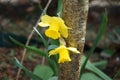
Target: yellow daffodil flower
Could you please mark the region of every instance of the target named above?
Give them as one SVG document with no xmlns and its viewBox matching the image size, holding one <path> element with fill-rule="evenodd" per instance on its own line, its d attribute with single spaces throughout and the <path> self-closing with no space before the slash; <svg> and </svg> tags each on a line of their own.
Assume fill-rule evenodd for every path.
<svg viewBox="0 0 120 80">
<path fill-rule="evenodd" d="M 50 38 L 55 39 L 57 39 L 61 37 L 62 36 L 65 38 L 69 37 L 68 36 L 68 29 L 66 25 L 65 25 L 63 20 L 59 17 L 51 17 L 47 15 L 45 15 L 41 17 L 41 22 L 37 24 L 41 27 L 48 27 L 49 25 L 49 28 L 45 31 L 45 35 Z"/>
<path fill-rule="evenodd" d="M 60 47 L 56 48 L 53 50 L 52 49 L 49 53 L 49 56 L 57 54 L 59 54 L 59 58 L 58 63 L 62 63 L 71 61 L 70 54 L 69 56 L 69 51 L 72 51 L 74 53 L 80 53 L 76 48 L 72 47 L 67 47 L 63 45 L 60 45 Z"/>
</svg>

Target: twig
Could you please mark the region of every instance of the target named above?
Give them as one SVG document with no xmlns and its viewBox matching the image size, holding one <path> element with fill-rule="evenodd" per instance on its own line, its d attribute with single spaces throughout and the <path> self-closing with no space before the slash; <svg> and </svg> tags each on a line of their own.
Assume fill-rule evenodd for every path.
<svg viewBox="0 0 120 80">
<path fill-rule="evenodd" d="M 31 38 L 32 38 L 33 35 L 35 31 L 34 32 L 34 28 L 29 35 L 28 37 L 25 45 L 28 46 Z M 49 0 L 42 13 L 40 16 L 41 18 L 42 14 L 43 16 L 49 6 L 52 0 Z M 20 62 L 21 62 L 22 65 L 24 60 L 24 59 L 27 49 L 25 48 L 23 52 L 22 58 Z M 16 80 L 18 80 L 20 75 L 21 69 L 19 68 L 17 73 Z M 37 28 L 39 21 L 40 23 L 40 18 L 39 18 L 34 27 Z"/>
</svg>

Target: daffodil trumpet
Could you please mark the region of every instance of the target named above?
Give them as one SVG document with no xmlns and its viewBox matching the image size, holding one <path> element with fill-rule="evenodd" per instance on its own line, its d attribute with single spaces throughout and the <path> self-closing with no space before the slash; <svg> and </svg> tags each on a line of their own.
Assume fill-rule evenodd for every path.
<svg viewBox="0 0 120 80">
<path fill-rule="evenodd" d="M 48 27 L 49 25 L 49 28 L 45 31 L 45 35 L 50 38 L 55 39 L 57 39 L 61 37 L 67 38 L 68 36 L 68 27 L 67 27 L 62 19 L 63 18 L 57 17 L 53 17 L 46 15 L 45 15 L 41 17 L 41 22 L 37 24 L 41 27 Z"/>
<path fill-rule="evenodd" d="M 72 51 L 74 53 L 80 53 L 76 48 L 72 47 L 67 47 L 64 45 L 60 45 L 59 47 L 54 49 L 55 50 L 51 50 L 49 53 L 49 56 L 57 54 L 59 54 L 59 58 L 58 63 L 62 63 L 71 61 L 70 54 L 69 56 L 69 51 Z"/>
</svg>

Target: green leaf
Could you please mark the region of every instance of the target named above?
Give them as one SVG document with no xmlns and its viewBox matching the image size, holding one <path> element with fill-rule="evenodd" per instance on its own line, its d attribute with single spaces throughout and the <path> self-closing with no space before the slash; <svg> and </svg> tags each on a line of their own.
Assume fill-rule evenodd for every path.
<svg viewBox="0 0 120 80">
<path fill-rule="evenodd" d="M 51 68 L 49 66 L 37 65 L 35 68 L 33 73 L 40 77 L 44 80 L 48 80 L 53 74 L 53 72 Z"/>
<path fill-rule="evenodd" d="M 60 43 L 58 39 L 54 40 L 55 39 L 49 39 L 50 44 L 53 45 L 59 45 Z"/>
<path fill-rule="evenodd" d="M 25 71 L 26 75 L 27 76 L 35 80 L 44 80 L 42 79 L 36 75 L 34 74 L 33 73 L 23 66 L 22 65 L 17 59 L 16 57 L 14 60 L 14 64 L 18 67 Z"/>
<path fill-rule="evenodd" d="M 25 48 L 27 48 L 29 50 L 34 52 L 39 55 L 44 56 L 46 57 L 47 55 L 48 54 L 43 51 L 37 48 L 30 46 L 25 46 Z"/>
<path fill-rule="evenodd" d="M 62 11 L 62 0 L 58 0 L 58 2 L 57 13 L 59 13 L 59 16 L 62 17 L 62 13 L 61 15 Z"/>
<path fill-rule="evenodd" d="M 53 69 L 55 77 L 58 73 L 58 63 L 54 62 L 56 61 L 54 60 L 49 57 L 48 58 L 48 65 Z"/>
<path fill-rule="evenodd" d="M 108 61 L 106 60 L 102 60 L 98 62 L 95 62 L 92 64 L 100 69 L 105 69 L 107 65 Z"/>
<path fill-rule="evenodd" d="M 49 80 L 58 80 L 58 78 L 59 77 L 55 76 L 48 79 Z"/>
<path fill-rule="evenodd" d="M 102 79 L 95 75 L 96 74 L 90 73 L 84 73 L 81 78 L 80 80 L 102 80 Z"/>
<path fill-rule="evenodd" d="M 114 75 L 113 80 L 115 80 L 115 77 L 116 79 L 119 75 L 120 77 L 120 70 L 118 71 L 116 71 L 118 72 Z"/>
<path fill-rule="evenodd" d="M 93 53 L 97 45 L 101 39 L 103 34 L 104 34 L 105 30 L 107 26 L 108 19 L 107 18 L 107 14 L 108 14 L 106 10 L 105 9 L 105 13 L 104 13 L 102 22 L 99 30 L 96 38 L 95 39 L 94 43 L 93 41 L 93 46 L 90 50 L 86 59 L 81 69 L 81 76 L 83 72 L 84 72 L 85 68 L 86 65 L 88 60 Z"/>
<path fill-rule="evenodd" d="M 42 40 L 43 43 L 46 48 L 48 47 L 48 44 L 44 37 L 40 34 L 42 33 L 38 33 L 40 32 L 34 27 L 33 26 L 34 31 L 39 35 Z"/>
<path fill-rule="evenodd" d="M 113 56 L 111 55 L 115 54 L 115 50 L 104 49 L 101 53 L 101 56 L 108 57 L 106 58 Z"/>
<path fill-rule="evenodd" d="M 54 49 L 58 47 L 58 45 L 52 45 L 48 46 L 48 50 L 47 48 L 48 51 Z"/>
<path fill-rule="evenodd" d="M 47 60 L 50 67 L 54 70 L 54 74 L 57 75 L 58 71 L 58 68 L 56 67 L 58 67 L 55 61 L 53 60 L 49 57 L 48 56 L 46 52 L 44 52 L 41 50 L 34 47 L 29 46 L 25 46 L 25 45 L 17 41 L 11 37 L 9 38 L 16 44 L 22 47 L 34 52 L 39 55 L 44 56 L 45 56 L 45 57 Z"/>
<path fill-rule="evenodd" d="M 89 61 L 88 61 L 85 68 L 93 72 L 99 76 L 104 80 L 112 80 L 112 79 L 100 70 L 96 67 Z M 86 57 L 84 56 L 82 56 L 82 66 L 83 64 L 86 59 Z"/>
<path fill-rule="evenodd" d="M 15 44 L 27 49 L 36 53 L 42 56 L 47 56 L 45 55 L 48 54 L 43 51 L 34 47 L 28 46 L 25 45 L 16 40 L 11 37 L 10 36 L 11 42 L 12 40 Z"/>
</svg>

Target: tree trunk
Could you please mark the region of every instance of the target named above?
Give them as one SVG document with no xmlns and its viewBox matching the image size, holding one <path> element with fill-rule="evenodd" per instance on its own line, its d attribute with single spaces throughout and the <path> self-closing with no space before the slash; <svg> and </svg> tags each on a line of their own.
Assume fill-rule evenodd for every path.
<svg viewBox="0 0 120 80">
<path fill-rule="evenodd" d="M 67 46 L 70 47 L 76 47 L 80 52 L 80 54 L 70 54 L 72 61 L 70 62 L 63 63 L 59 64 L 58 80 L 79 80 L 81 65 L 81 59 L 82 55 L 85 42 L 86 26 L 86 24 L 87 18 L 89 1 L 87 0 L 63 0 L 63 7 L 62 16 L 64 20 L 66 25 L 70 28 L 72 29 L 69 29 L 69 35 L 67 39 L 66 40 Z"/>
</svg>

